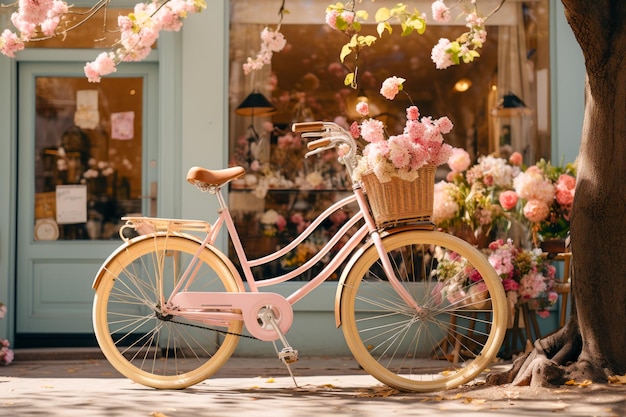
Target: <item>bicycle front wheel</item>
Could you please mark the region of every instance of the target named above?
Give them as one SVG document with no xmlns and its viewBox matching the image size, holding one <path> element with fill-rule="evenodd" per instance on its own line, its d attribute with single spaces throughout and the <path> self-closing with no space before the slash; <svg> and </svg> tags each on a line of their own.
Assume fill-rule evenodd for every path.
<svg viewBox="0 0 626 417">
<path fill-rule="evenodd" d="M 239 292 L 237 284 L 230 270 L 221 258 L 208 248 L 202 249 L 200 243 L 187 237 L 158 235 L 129 245 L 108 260 L 102 269 L 103 274 L 97 287 L 93 308 L 93 322 L 96 338 L 106 358 L 123 375 L 140 384 L 160 389 L 180 389 L 199 383 L 220 369 L 236 348 L 243 325 L 241 320 L 232 320 L 227 327 L 212 328 L 200 322 L 162 313 L 161 304 L 167 299 L 196 254 L 200 250 L 198 261 L 193 267 L 193 280 L 186 291 L 199 291 Z"/>
<path fill-rule="evenodd" d="M 408 230 L 383 236 L 383 244 L 396 276 L 414 303 L 406 302 L 392 287 L 385 274 L 376 248 L 372 245 L 363 252 L 348 271 L 342 291 L 340 312 L 345 339 L 355 358 L 366 371 L 385 384 L 401 390 L 426 392 L 452 388 L 472 380 L 494 360 L 501 346 L 506 330 L 507 302 L 500 279 L 483 254 L 463 240 L 447 234 L 433 231 Z"/>
</svg>

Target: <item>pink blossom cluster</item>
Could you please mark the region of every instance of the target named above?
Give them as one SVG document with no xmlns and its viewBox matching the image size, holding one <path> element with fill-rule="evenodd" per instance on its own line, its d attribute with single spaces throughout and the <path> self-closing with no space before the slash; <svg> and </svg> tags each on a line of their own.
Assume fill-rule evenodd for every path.
<svg viewBox="0 0 626 417">
<path fill-rule="evenodd" d="M 1 339 L 0 342 L 0 364 L 3 365 L 8 365 L 13 362 L 14 357 L 14 353 L 10 348 L 10 344 L 8 340 L 6 339 Z"/>
<path fill-rule="evenodd" d="M 328 8 L 326 10 L 325 21 L 327 25 L 334 29 L 341 30 L 338 26 L 338 19 L 348 26 L 352 25 L 355 19 L 355 12 L 350 10 L 341 10 L 334 8 Z"/>
<path fill-rule="evenodd" d="M 441 23 L 445 23 L 449 22 L 451 18 L 451 14 L 450 9 L 445 4 L 443 0 L 437 0 L 432 3 L 431 7 L 433 19 L 437 22 Z"/>
<path fill-rule="evenodd" d="M 282 51 L 286 44 L 286 40 L 281 32 L 277 30 L 272 30 L 266 27 L 261 31 L 261 49 L 255 58 L 248 57 L 246 63 L 243 64 L 243 70 L 246 75 L 255 70 L 260 70 L 265 65 L 270 64 L 273 54 L 273 53 Z"/>
<path fill-rule="evenodd" d="M 418 170 L 427 164 L 441 165 L 447 161 L 452 151 L 452 147 L 443 142 L 443 134 L 449 133 L 453 126 L 450 120 L 446 116 L 435 120 L 430 117 L 423 117 L 419 119 L 419 109 L 415 106 L 410 106 L 407 110 L 407 118 L 403 133 L 386 138 L 385 127 L 382 121 L 371 118 L 364 120 L 359 126 L 355 121 L 350 130 L 355 138 L 360 136 L 369 143 L 364 149 L 358 165 L 354 172 L 354 179 L 358 181 L 366 171 L 373 171 L 381 182 L 389 182 L 394 175 L 405 180 L 412 181 L 419 175 Z M 393 89 L 398 88 L 398 82 L 399 78 L 393 77 L 384 81 L 383 86 Z M 369 111 L 367 103 L 362 102 L 357 105 L 357 111 L 365 116 Z"/>
<path fill-rule="evenodd" d="M 46 36 L 54 36 L 62 15 L 68 12 L 68 6 L 66 2 L 61 0 L 19 0 L 17 11 L 11 14 L 11 21 L 19 33 L 19 35 L 6 28 L 0 37 L 0 52 L 5 55 L 12 58 L 15 57 L 15 53 L 24 49 L 24 43 L 36 37 L 39 31 Z"/>
<path fill-rule="evenodd" d="M 383 83 L 380 90 L 381 95 L 390 100 L 393 100 L 398 93 L 402 90 L 403 82 L 407 80 L 399 77 L 393 76 L 386 79 Z"/>
<path fill-rule="evenodd" d="M 493 242 L 489 245 L 490 253 L 488 258 L 490 263 L 501 278 L 504 289 L 508 294 L 514 294 L 512 298 L 516 303 L 518 299 L 523 301 L 536 300 L 539 307 L 537 313 L 542 317 L 547 317 L 550 312 L 546 309 L 555 303 L 558 298 L 558 294 L 552 290 L 554 283 L 556 268 L 544 258 L 540 249 L 534 249 L 530 251 L 520 249 L 514 245 L 510 238 L 505 242 L 501 239 Z"/>
<path fill-rule="evenodd" d="M 514 166 L 508 163 L 506 159 L 491 155 L 486 156 L 482 156 L 478 159 L 478 163 L 469 169 L 466 174 L 469 185 L 479 182 L 486 186 L 493 186 L 501 188 L 511 188 L 514 180 L 518 176 L 521 171 L 519 167 Z"/>
<path fill-rule="evenodd" d="M 458 37 L 454 42 L 446 38 L 440 38 L 438 42 L 433 48 L 431 52 L 431 59 L 435 64 L 437 69 L 444 69 L 454 65 L 459 64 L 461 60 L 466 63 L 471 62 L 480 55 L 477 51 L 486 41 L 487 33 L 485 29 L 485 17 L 478 13 L 475 5 L 475 1 L 471 0 L 472 7 L 471 11 L 465 12 L 465 21 L 469 31 Z M 449 21 L 451 17 L 451 10 L 445 4 L 443 0 L 437 0 L 432 5 L 432 11 L 433 19 L 438 22 L 444 23 Z"/>
<path fill-rule="evenodd" d="M 514 189 L 518 196 L 526 201 L 523 210 L 523 214 L 530 222 L 537 223 L 546 219 L 550 212 L 550 207 L 554 200 L 556 190 L 552 182 L 543 175 L 543 171 L 536 166 L 530 166 L 527 170 L 516 177 L 514 181 Z"/>
<path fill-rule="evenodd" d="M 0 339 L 0 365 L 6 365 L 10 364 L 13 360 L 14 356 L 14 352 L 10 348 L 10 342 L 6 339 Z M 0 303 L 0 319 L 4 318 L 5 314 L 6 314 L 7 310 L 6 306 L 2 303 Z"/>
<path fill-rule="evenodd" d="M 148 3 L 140 3 L 135 6 L 133 12 L 128 15 L 118 17 L 118 22 L 121 32 L 118 48 L 113 52 L 104 52 L 99 55 L 96 60 L 85 65 L 84 72 L 90 82 L 99 82 L 101 77 L 116 71 L 116 66 L 119 62 L 140 61 L 146 58 L 151 51 L 153 45 L 158 38 L 161 31 L 179 31 L 182 26 L 182 21 L 190 14 L 199 12 L 207 6 L 204 0 L 153 0 Z"/>
</svg>

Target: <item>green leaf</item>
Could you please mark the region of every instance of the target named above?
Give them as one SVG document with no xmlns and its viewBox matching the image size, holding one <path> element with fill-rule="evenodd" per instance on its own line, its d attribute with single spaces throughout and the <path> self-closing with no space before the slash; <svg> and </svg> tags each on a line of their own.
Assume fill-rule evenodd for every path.
<svg viewBox="0 0 626 417">
<path fill-rule="evenodd" d="M 415 29 L 419 34 L 423 34 L 425 32 L 426 28 L 426 23 L 422 16 L 417 14 L 415 14 L 411 16 L 411 17 L 407 19 L 406 24 L 411 27 Z"/>
<path fill-rule="evenodd" d="M 391 35 L 393 30 L 391 25 L 387 22 L 381 22 L 377 24 L 377 32 L 380 38 L 383 34 L 386 29 Z"/>
<path fill-rule="evenodd" d="M 371 35 L 366 35 L 368 36 L 359 36 L 358 39 L 358 43 L 361 45 L 366 46 L 370 46 L 375 42 L 377 38 L 376 37 Z"/>
<path fill-rule="evenodd" d="M 342 48 L 341 52 L 340 53 L 340 58 L 341 62 L 344 62 L 345 57 L 349 55 L 352 51 L 350 44 L 345 44 Z"/>
<path fill-rule="evenodd" d="M 398 3 L 396 6 L 391 9 L 390 13 L 393 15 L 397 15 L 406 14 L 406 10 L 407 6 L 406 5 L 402 3 Z"/>
<path fill-rule="evenodd" d="M 352 72 L 350 73 L 348 73 L 344 79 L 344 85 L 352 85 L 352 84 L 354 80 L 354 73 Z"/>
<path fill-rule="evenodd" d="M 336 20 L 335 25 L 338 30 L 345 31 L 348 27 L 348 22 L 340 15 L 339 14 L 336 18 Z"/>
<path fill-rule="evenodd" d="M 402 25 L 403 29 L 401 36 L 407 36 L 411 34 L 414 30 L 413 27 L 406 25 Z"/>
<path fill-rule="evenodd" d="M 386 7 L 382 7 L 377 10 L 377 11 L 375 15 L 375 21 L 377 22 L 381 22 L 389 20 L 391 17 L 390 11 Z"/>
<path fill-rule="evenodd" d="M 369 16 L 366 10 L 358 10 L 355 12 L 356 16 L 355 17 L 363 20 L 367 20 Z"/>
</svg>

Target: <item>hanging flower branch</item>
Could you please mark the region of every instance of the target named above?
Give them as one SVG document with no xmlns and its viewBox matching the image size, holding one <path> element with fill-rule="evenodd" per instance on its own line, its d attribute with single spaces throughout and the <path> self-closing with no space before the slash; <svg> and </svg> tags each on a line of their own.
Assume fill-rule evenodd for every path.
<svg viewBox="0 0 626 417">
<path fill-rule="evenodd" d="M 133 13 L 118 17 L 120 36 L 112 51 L 101 53 L 96 59 L 85 66 L 85 74 L 90 82 L 99 82 L 102 76 L 115 72 L 117 64 L 121 62 L 140 61 L 148 56 L 161 31 L 179 31 L 185 18 L 190 14 L 199 12 L 206 8 L 205 0 L 154 0 L 135 5 Z M 108 6 L 111 0 L 99 0 L 76 24 L 70 25 L 67 17 L 76 13 L 70 11 L 70 7 L 64 0 L 19 0 L 16 11 L 11 15 L 11 21 L 19 33 L 5 29 L 0 37 L 0 51 L 5 55 L 11 57 L 24 48 L 26 42 L 38 41 L 57 36 L 66 36 L 69 31 L 81 25 L 94 16 L 96 12 Z"/>
<path fill-rule="evenodd" d="M 256 70 L 260 70 L 265 65 L 270 64 L 273 54 L 273 53 L 282 51 L 286 44 L 286 40 L 280 30 L 284 16 L 288 11 L 285 7 L 285 0 L 283 0 L 279 12 L 279 21 L 275 31 L 266 26 L 261 33 L 261 48 L 255 58 L 248 57 L 246 63 L 243 64 L 243 70 L 246 75 Z"/>
<path fill-rule="evenodd" d="M 85 73 L 90 82 L 99 82 L 102 76 L 115 72 L 119 62 L 140 61 L 146 58 L 159 36 L 160 31 L 179 31 L 185 18 L 206 8 L 206 0 L 151 0 L 144 3 L 138 3 L 129 15 L 117 17 L 120 37 L 111 51 L 101 53 L 96 59 L 85 66 Z M 106 10 L 111 0 L 98 0 L 94 6 L 84 13 L 77 13 L 63 0 L 19 0 L 15 3 L 1 7 L 13 7 L 17 9 L 11 16 L 11 21 L 16 30 L 5 29 L 0 35 L 0 53 L 13 58 L 17 52 L 24 49 L 25 43 L 60 36 L 65 37 L 69 32 L 92 18 L 102 9 Z M 421 34 L 426 30 L 426 16 L 415 9 L 411 11 L 402 2 L 392 8 L 380 7 L 375 14 L 377 36 L 362 33 L 363 25 L 369 17 L 365 10 L 355 10 L 355 1 L 330 4 L 326 9 L 326 21 L 328 25 L 345 34 L 349 39 L 340 52 L 340 59 L 343 64 L 348 56 L 354 56 L 354 69 L 345 76 L 344 83 L 354 88 L 358 85 L 359 52 L 363 47 L 371 46 L 386 32 L 391 35 L 393 31 L 392 23 L 399 24 L 402 30 L 401 35 L 406 37 L 414 32 Z M 453 7 L 447 7 L 443 0 L 437 0 L 432 3 L 432 14 L 435 21 L 444 23 L 450 20 L 453 8 L 460 8 L 460 14 L 465 16 L 466 26 L 470 29 L 453 41 L 443 38 L 433 48 L 431 56 L 437 68 L 441 69 L 464 62 L 469 63 L 479 56 L 478 51 L 486 40 L 485 21 L 502 7 L 506 0 L 501 0 L 498 6 L 486 16 L 478 12 L 478 0 L 459 0 Z M 243 68 L 246 74 L 259 69 L 270 62 L 273 54 L 282 50 L 287 43 L 280 29 L 284 15 L 288 13 L 283 0 L 279 12 L 279 22 L 275 30 L 265 27 L 261 34 L 261 49 L 255 58 L 249 57 Z M 69 19 L 80 15 L 80 20 Z"/>
</svg>

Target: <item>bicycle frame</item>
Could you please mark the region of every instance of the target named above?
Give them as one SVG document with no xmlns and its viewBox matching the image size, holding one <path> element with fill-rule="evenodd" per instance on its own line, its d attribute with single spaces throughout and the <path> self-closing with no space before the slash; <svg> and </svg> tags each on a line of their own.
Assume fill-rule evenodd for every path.
<svg viewBox="0 0 626 417">
<path fill-rule="evenodd" d="M 221 187 L 216 187 L 211 192 L 215 194 L 219 203 L 218 217 L 202 242 L 198 251 L 165 304 L 178 306 L 171 313 L 213 322 L 211 315 L 219 322 L 224 322 L 224 315 L 218 312 L 201 312 L 185 313 L 185 304 L 199 305 L 202 297 L 206 298 L 202 304 L 212 304 L 207 299 L 218 294 L 199 293 L 195 296 L 181 295 L 181 291 L 193 280 L 194 266 L 201 250 L 208 245 L 213 246 L 223 226 L 225 226 L 239 260 L 250 293 L 264 294 L 272 297 L 278 295 L 259 291 L 263 287 L 268 287 L 291 280 L 308 270 L 330 252 L 337 242 L 342 238 L 363 218 L 364 222 L 319 274 L 285 298 L 291 306 L 306 296 L 332 275 L 369 234 L 371 241 L 377 248 L 389 281 L 401 297 L 414 308 L 419 309 L 415 301 L 394 274 L 390 261 L 385 252 L 379 232 L 369 211 L 369 205 L 359 184 L 353 186 L 353 194 L 338 201 L 322 212 L 302 233 L 286 246 L 273 253 L 257 259 L 248 260 L 227 205 L 221 192 Z M 278 276 L 259 281 L 255 280 L 252 268 L 263 265 L 280 258 L 295 248 L 313 233 L 326 218 L 339 209 L 357 201 L 359 209 L 322 248 L 316 255 L 294 270 Z M 228 308 L 242 308 L 244 318 L 252 318 L 256 312 L 246 311 L 256 303 L 242 302 Z M 291 313 L 288 313 L 286 322 L 280 328 L 284 331 L 291 323 Z M 240 287 L 243 288 L 243 282 L 237 271 L 232 271 Z"/>
</svg>

